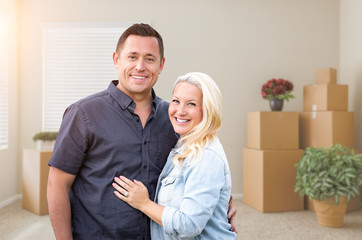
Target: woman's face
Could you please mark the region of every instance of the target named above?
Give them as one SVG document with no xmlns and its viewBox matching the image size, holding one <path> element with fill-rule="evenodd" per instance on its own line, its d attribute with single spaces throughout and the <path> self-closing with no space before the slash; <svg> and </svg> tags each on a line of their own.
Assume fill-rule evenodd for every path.
<svg viewBox="0 0 362 240">
<path fill-rule="evenodd" d="M 174 129 L 174 131 L 182 136 L 187 133 L 202 121 L 203 114 L 202 109 L 202 93 L 200 89 L 196 86 L 187 82 L 179 82 L 176 86 L 173 93 L 172 99 L 169 106 L 169 117 Z"/>
</svg>

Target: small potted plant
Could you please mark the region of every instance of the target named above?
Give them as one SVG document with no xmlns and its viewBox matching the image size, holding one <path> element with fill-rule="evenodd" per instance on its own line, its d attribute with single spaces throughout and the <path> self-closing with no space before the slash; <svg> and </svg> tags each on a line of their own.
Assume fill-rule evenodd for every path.
<svg viewBox="0 0 362 240">
<path fill-rule="evenodd" d="M 359 186 L 362 186 L 362 154 L 355 154 L 353 149 L 347 148 L 337 143 L 329 148 L 307 148 L 304 152 L 302 158 L 297 162 L 295 166 L 297 170 L 296 179 L 295 192 L 299 192 L 300 197 L 308 196 L 313 202 L 317 216 L 318 222 L 320 225 L 328 227 L 342 227 L 344 215 L 349 201 L 360 194 Z M 326 213 L 335 213 L 337 216 L 331 217 Z M 324 211 L 320 212 L 321 207 Z"/>
<path fill-rule="evenodd" d="M 58 132 L 39 132 L 34 135 L 32 139 L 33 139 L 34 142 L 36 142 L 37 148 L 39 151 L 51 151 L 53 150 L 55 141 L 58 134 Z"/>
<path fill-rule="evenodd" d="M 268 80 L 267 82 L 262 85 L 261 93 L 263 98 L 267 100 L 269 100 L 269 104 L 272 111 L 281 111 L 283 107 L 284 99 L 289 102 L 289 99 L 294 98 L 294 95 L 291 94 L 292 91 L 294 86 L 293 85 L 289 80 L 285 80 L 280 78 L 278 79 L 273 79 L 275 78 Z"/>
</svg>

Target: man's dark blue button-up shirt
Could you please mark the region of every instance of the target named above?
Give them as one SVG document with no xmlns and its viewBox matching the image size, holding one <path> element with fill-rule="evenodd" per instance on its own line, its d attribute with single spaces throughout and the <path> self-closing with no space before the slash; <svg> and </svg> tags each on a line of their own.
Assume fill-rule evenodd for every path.
<svg viewBox="0 0 362 240">
<path fill-rule="evenodd" d="M 132 180 L 136 179 L 141 181 L 148 187 L 150 198 L 154 198 L 157 181 L 171 148 L 175 145 L 177 138 L 168 117 L 168 102 L 162 100 L 153 94 L 152 111 L 144 128 L 138 116 L 134 112 L 136 105 L 132 99 L 116 87 L 118 81 L 113 81 L 105 91 L 90 96 L 71 105 L 65 112 L 49 165 L 76 176 L 70 192 L 72 219 L 72 228 L 74 239 L 149 239 L 149 219 L 142 213 L 117 198 L 113 193 L 112 183 L 115 176 L 122 175 Z"/>
</svg>

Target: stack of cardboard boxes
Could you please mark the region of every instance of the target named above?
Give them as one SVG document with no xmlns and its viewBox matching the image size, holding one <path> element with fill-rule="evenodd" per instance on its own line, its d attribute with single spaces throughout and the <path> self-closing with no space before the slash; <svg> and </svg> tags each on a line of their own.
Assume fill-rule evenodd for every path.
<svg viewBox="0 0 362 240">
<path fill-rule="evenodd" d="M 299 198 L 298 194 L 294 192 L 296 173 L 295 163 L 301 158 L 303 151 L 299 149 L 299 112 L 252 112 L 248 114 L 248 147 L 243 150 L 243 168 L 242 172 L 243 182 L 243 202 L 247 205 L 256 209 L 261 212 L 276 212 L 304 210 L 304 200 Z"/>
<path fill-rule="evenodd" d="M 300 148 L 304 149 L 308 147 L 330 147 L 331 145 L 339 143 L 345 147 L 354 148 L 354 112 L 348 112 L 348 85 L 337 84 L 337 70 L 333 68 L 325 68 L 316 70 L 316 75 L 315 84 L 304 86 L 303 107 L 303 112 L 300 113 Z M 349 204 L 347 211 L 356 210 L 360 208 L 359 197 L 352 200 Z M 314 210 L 312 202 L 306 199 L 306 209 Z"/>
</svg>

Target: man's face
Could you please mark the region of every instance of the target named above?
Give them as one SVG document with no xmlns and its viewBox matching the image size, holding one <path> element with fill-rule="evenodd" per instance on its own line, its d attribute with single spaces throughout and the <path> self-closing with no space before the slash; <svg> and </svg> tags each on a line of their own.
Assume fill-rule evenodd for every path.
<svg viewBox="0 0 362 240">
<path fill-rule="evenodd" d="M 141 99 L 150 95 L 152 87 L 154 86 L 163 68 L 165 59 L 161 59 L 160 55 L 158 42 L 155 37 L 145 37 L 133 35 L 130 35 L 126 40 L 119 52 L 113 54 L 113 59 L 115 66 L 118 70 L 119 83 L 117 87 L 133 99 Z"/>
</svg>

